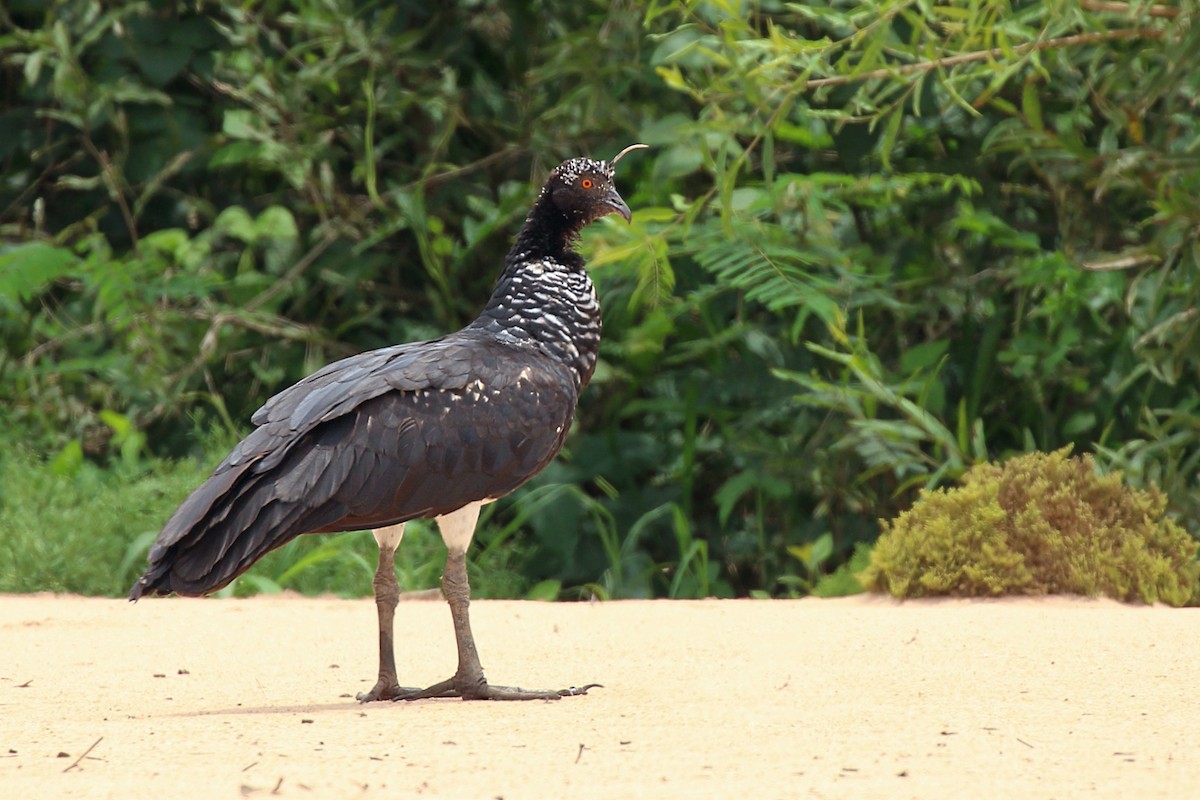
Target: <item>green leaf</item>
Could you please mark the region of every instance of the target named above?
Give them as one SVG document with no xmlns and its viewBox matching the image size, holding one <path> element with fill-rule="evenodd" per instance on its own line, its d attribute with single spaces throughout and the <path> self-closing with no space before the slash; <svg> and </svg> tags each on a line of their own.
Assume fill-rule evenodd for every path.
<svg viewBox="0 0 1200 800">
<path fill-rule="evenodd" d="M 240 576 L 232 586 L 226 588 L 233 591 L 227 595 L 245 596 L 257 593 L 269 595 L 281 594 L 284 590 L 282 585 L 268 577 L 253 573 L 248 573 Z"/>
<path fill-rule="evenodd" d="M 153 44 L 141 43 L 134 51 L 134 59 L 142 73 L 155 85 L 164 86 L 181 73 L 189 61 L 193 52 L 190 48 L 176 44 Z"/>
<path fill-rule="evenodd" d="M 548 579 L 539 582 L 530 588 L 525 596 L 525 600 L 546 601 L 553 601 L 557 600 L 560 594 L 562 584 L 560 580 L 554 579 Z"/>
<path fill-rule="evenodd" d="M 758 475 L 750 471 L 743 471 L 733 476 L 724 482 L 717 491 L 715 496 L 718 506 L 719 520 L 722 525 L 726 524 L 733 509 L 738 502 L 758 481 Z"/>
<path fill-rule="evenodd" d="M 891 156 L 904 118 L 903 106 L 897 106 L 887 119 L 883 135 L 880 140 L 878 147 L 878 151 L 884 170 L 892 170 Z"/>
<path fill-rule="evenodd" d="M 1045 131 L 1039 92 L 1040 84 L 1034 80 L 1026 80 L 1023 86 L 1022 95 L 1022 111 L 1031 128 L 1040 132 Z"/>
<path fill-rule="evenodd" d="M 299 235 L 296 223 L 291 211 L 281 206 L 271 206 L 262 212 L 255 222 L 256 239 L 296 239 Z"/>
<path fill-rule="evenodd" d="M 815 571 L 833 555 L 833 541 L 831 533 L 825 532 L 813 543 L 808 564 L 810 571 Z"/>
<path fill-rule="evenodd" d="M 50 469 L 53 474 L 64 476 L 70 476 L 76 474 L 82 465 L 84 460 L 82 444 L 78 439 L 72 439 L 66 443 L 50 463 Z"/>
<path fill-rule="evenodd" d="M 210 158 L 208 164 L 210 168 L 218 168 L 234 166 L 240 166 L 244 164 L 258 162 L 264 160 L 265 147 L 261 142 L 241 141 L 235 141 L 218 148 Z"/>
<path fill-rule="evenodd" d="M 244 139 L 259 140 L 263 139 L 262 128 L 262 120 L 252 109 L 228 109 L 223 116 L 222 132 L 236 139 Z"/>
<path fill-rule="evenodd" d="M 1063 424 L 1063 432 L 1066 437 L 1077 437 L 1087 432 L 1094 429 L 1097 423 L 1097 415 L 1091 411 L 1080 411 L 1071 415 Z"/>
<path fill-rule="evenodd" d="M 905 349 L 901 355 L 900 364 L 900 370 L 902 374 L 907 375 L 932 369 L 936 366 L 949 349 L 950 340 L 936 340 L 927 342 L 922 342 Z"/>
<path fill-rule="evenodd" d="M 762 167 L 764 179 L 768 185 L 774 181 L 775 167 L 775 143 L 774 134 L 770 131 L 766 131 L 762 144 Z"/>
<path fill-rule="evenodd" d="M 129 435 L 133 428 L 131 420 L 125 415 L 106 409 L 99 412 L 100 419 L 114 431 L 114 439 L 119 442 Z"/>
<path fill-rule="evenodd" d="M 814 149 L 834 146 L 834 140 L 825 129 L 822 121 L 812 117 L 808 126 L 797 125 L 786 121 L 777 122 L 773 129 L 774 136 L 780 140 L 788 142 L 807 149 Z"/>
<path fill-rule="evenodd" d="M 141 241 L 142 247 L 149 251 L 161 253 L 177 260 L 190 243 L 187 232 L 178 228 L 167 228 L 147 234 Z"/>
<path fill-rule="evenodd" d="M 65 174 L 58 177 L 55 182 L 56 186 L 69 189 L 81 191 L 90 191 L 100 187 L 104 184 L 101 176 L 81 176 L 69 174 Z"/>
<path fill-rule="evenodd" d="M 23 71 L 26 82 L 31 86 L 37 85 L 36 84 L 46 57 L 46 51 L 42 50 L 37 50 L 29 54 L 25 62 Z"/>
<path fill-rule="evenodd" d="M 39 294 L 53 282 L 71 274 L 78 265 L 79 260 L 70 250 L 39 242 L 20 245 L 0 253 L 0 296 L 15 296 L 24 302 Z"/>
<path fill-rule="evenodd" d="M 213 228 L 218 233 L 238 239 L 247 244 L 252 244 L 257 240 L 258 230 L 256 223 L 245 209 L 239 206 L 231 206 L 222 211 L 214 222 Z"/>
<path fill-rule="evenodd" d="M 105 87 L 106 94 L 116 103 L 141 103 L 154 105 L 169 106 L 172 102 L 170 96 L 160 91 L 147 87 L 127 78 L 123 78 L 113 85 Z"/>
</svg>

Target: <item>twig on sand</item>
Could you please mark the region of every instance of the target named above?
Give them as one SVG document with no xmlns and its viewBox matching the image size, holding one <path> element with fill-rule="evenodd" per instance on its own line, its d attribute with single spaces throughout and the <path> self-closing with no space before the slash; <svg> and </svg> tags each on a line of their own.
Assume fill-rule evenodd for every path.
<svg viewBox="0 0 1200 800">
<path fill-rule="evenodd" d="M 102 735 L 73 762 L 63 770 L 63 774 L 78 766 L 83 759 L 102 741 L 103 737 Z"/>
</svg>

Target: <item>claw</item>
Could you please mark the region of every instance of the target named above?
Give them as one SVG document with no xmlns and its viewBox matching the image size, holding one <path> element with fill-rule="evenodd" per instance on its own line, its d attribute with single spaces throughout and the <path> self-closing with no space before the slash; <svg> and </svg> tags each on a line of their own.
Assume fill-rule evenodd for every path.
<svg viewBox="0 0 1200 800">
<path fill-rule="evenodd" d="M 389 685 L 387 684 L 377 683 L 369 692 L 361 692 L 356 695 L 356 700 L 361 703 L 366 703 L 378 701 L 386 701 L 398 699 L 405 694 L 419 691 L 418 689 L 410 687 L 401 687 L 394 682 Z"/>
<path fill-rule="evenodd" d="M 601 684 L 591 684 L 559 690 L 526 690 L 518 687 L 495 686 L 485 683 L 464 683 L 469 689 L 465 690 L 456 684 L 456 680 L 452 678 L 421 690 L 409 690 L 390 699 L 397 701 L 409 701 L 433 698 L 449 698 L 456 697 L 465 700 L 491 700 L 516 701 L 541 699 L 546 700 L 557 700 L 561 698 L 585 695 L 592 688 L 603 688 Z"/>
</svg>

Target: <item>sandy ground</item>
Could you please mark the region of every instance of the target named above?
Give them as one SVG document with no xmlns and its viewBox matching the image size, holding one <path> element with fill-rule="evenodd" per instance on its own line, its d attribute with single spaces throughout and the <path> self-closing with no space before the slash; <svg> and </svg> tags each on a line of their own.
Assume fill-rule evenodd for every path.
<svg viewBox="0 0 1200 800">
<path fill-rule="evenodd" d="M 140 603 L 58 596 L 0 596 L 0 796 L 6 798 L 94 797 L 212 797 L 675 798 L 720 797 L 777 798 L 1200 798 L 1200 611 L 1138 607 L 1080 599 L 910 602 L 902 605 L 882 599 L 555 604 L 489 601 L 472 604 L 473 624 L 490 680 L 546 689 L 597 681 L 606 686 L 584 697 L 526 703 L 465 703 L 455 699 L 361 706 L 350 698 L 373 683 L 375 666 L 374 608 L 372 602 L 280 597 L 243 600 L 147 600 Z M 455 662 L 449 613 L 438 601 L 401 604 L 401 681 L 424 685 L 448 676 Z"/>
</svg>

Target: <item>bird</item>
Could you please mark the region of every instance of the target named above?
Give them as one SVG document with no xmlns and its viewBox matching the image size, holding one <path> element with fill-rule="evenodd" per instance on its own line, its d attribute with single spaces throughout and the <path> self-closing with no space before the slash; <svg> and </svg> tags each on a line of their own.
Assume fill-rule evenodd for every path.
<svg viewBox="0 0 1200 800">
<path fill-rule="evenodd" d="M 304 534 L 372 530 L 380 553 L 373 583 L 379 633 L 379 666 L 376 686 L 357 697 L 362 702 L 448 697 L 470 700 L 551 700 L 585 694 L 599 683 L 544 691 L 488 683 L 470 628 L 466 555 L 482 506 L 511 493 L 548 465 L 564 445 L 580 397 L 597 365 L 601 326 L 599 300 L 576 245 L 583 227 L 612 213 L 630 222 L 633 215 L 614 185 L 615 166 L 625 154 L 648 146 L 634 143 L 608 161 L 579 157 L 564 161 L 550 172 L 507 255 L 492 295 L 476 319 L 458 331 L 436 339 L 384 347 L 333 362 L 270 398 L 251 418 L 254 428 L 170 516 L 149 550 L 147 569 L 130 590 L 130 600 L 159 595 L 201 596 L 223 588 L 265 554 Z M 434 518 L 448 552 L 440 584 L 454 627 L 459 664 L 450 678 L 425 688 L 400 687 L 394 657 L 394 619 L 399 593 L 393 562 L 407 521 Z"/>
</svg>

